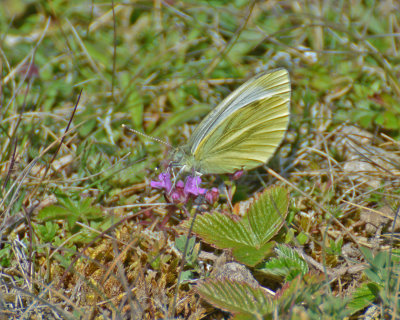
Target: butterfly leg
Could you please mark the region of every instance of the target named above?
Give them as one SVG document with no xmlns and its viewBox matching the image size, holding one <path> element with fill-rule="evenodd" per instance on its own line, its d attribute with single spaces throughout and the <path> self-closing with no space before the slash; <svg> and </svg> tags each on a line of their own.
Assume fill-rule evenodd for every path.
<svg viewBox="0 0 400 320">
<path fill-rule="evenodd" d="M 175 171 L 173 170 L 171 170 L 173 174 L 173 182 L 172 187 L 169 193 L 170 196 L 171 193 L 173 189 L 174 191 L 176 184 L 176 182 L 178 178 L 184 170 L 186 166 L 187 165 L 183 165 L 179 170 L 177 174 L 178 175 L 175 175 Z"/>
</svg>

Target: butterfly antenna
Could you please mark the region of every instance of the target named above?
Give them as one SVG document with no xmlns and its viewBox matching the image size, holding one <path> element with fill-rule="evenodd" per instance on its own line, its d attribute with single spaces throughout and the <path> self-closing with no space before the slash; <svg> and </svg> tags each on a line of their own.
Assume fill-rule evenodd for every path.
<svg viewBox="0 0 400 320">
<path fill-rule="evenodd" d="M 128 131 L 132 133 L 134 133 L 142 136 L 146 138 L 157 142 L 165 145 L 171 148 L 173 148 L 173 146 L 166 142 L 162 140 L 148 135 L 134 129 L 130 128 L 123 124 L 122 127 Z"/>
</svg>

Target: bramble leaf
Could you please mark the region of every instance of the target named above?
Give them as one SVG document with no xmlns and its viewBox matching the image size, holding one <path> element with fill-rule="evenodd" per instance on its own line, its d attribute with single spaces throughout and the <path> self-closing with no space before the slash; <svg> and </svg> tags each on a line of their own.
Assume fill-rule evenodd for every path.
<svg viewBox="0 0 400 320">
<path fill-rule="evenodd" d="M 267 254 L 271 252 L 274 244 L 269 242 L 272 238 L 281 228 L 285 220 L 288 210 L 289 199 L 287 191 L 283 188 L 278 187 L 267 189 L 252 205 L 241 221 L 236 221 L 229 217 L 218 212 L 212 214 L 208 213 L 197 218 L 192 231 L 206 242 L 220 248 L 233 250 L 233 254 L 238 261 L 250 266 L 254 266 L 261 262 Z M 183 224 L 188 228 L 190 221 Z"/>
</svg>

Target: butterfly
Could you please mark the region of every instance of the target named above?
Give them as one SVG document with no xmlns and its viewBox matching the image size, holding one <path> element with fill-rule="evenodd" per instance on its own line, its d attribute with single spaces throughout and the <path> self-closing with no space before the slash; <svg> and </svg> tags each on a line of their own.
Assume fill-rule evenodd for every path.
<svg viewBox="0 0 400 320">
<path fill-rule="evenodd" d="M 200 174 L 217 174 L 232 173 L 242 170 L 250 170 L 266 163 L 273 154 L 281 142 L 287 129 L 290 113 L 290 96 L 291 90 L 289 74 L 286 69 L 281 68 L 271 71 L 260 73 L 247 81 L 229 95 L 204 118 L 196 128 L 186 144 L 173 150 L 171 156 L 172 160 L 169 166 L 180 168 L 180 171 L 193 172 Z"/>
</svg>

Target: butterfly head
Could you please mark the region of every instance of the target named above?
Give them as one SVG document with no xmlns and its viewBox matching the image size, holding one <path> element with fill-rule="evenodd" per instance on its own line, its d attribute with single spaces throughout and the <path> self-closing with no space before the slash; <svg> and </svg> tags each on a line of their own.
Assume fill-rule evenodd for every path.
<svg viewBox="0 0 400 320">
<path fill-rule="evenodd" d="M 183 172 L 190 172 L 195 171 L 195 159 L 193 155 L 184 147 L 178 147 L 173 150 L 170 155 L 171 160 L 169 164 L 170 169 L 171 168 L 178 168 Z"/>
</svg>

